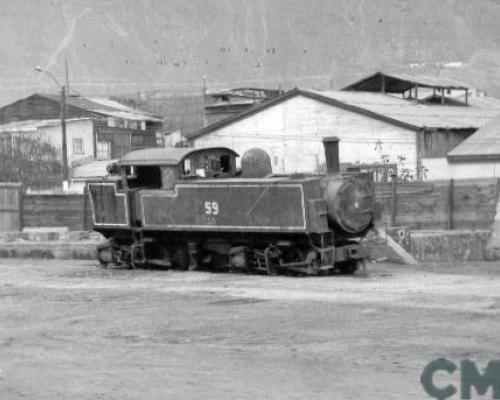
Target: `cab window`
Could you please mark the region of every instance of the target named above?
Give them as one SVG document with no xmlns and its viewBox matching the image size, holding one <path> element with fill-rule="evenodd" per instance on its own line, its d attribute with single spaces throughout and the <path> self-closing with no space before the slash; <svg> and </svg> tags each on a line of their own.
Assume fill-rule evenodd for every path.
<svg viewBox="0 0 500 400">
<path fill-rule="evenodd" d="M 148 187 L 149 188 L 161 188 L 162 184 L 162 178 L 160 168 L 157 166 L 133 166 L 127 167 L 126 174 L 127 182 L 127 186 L 130 188 Z"/>
</svg>

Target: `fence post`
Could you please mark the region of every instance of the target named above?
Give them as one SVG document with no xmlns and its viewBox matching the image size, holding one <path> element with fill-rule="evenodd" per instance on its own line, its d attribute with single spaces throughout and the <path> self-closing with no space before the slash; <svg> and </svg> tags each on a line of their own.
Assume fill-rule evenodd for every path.
<svg viewBox="0 0 500 400">
<path fill-rule="evenodd" d="M 448 215 L 446 227 L 447 230 L 452 230 L 453 228 L 453 210 L 454 206 L 453 202 L 454 190 L 454 179 L 450 179 L 448 187 L 447 205 Z"/>
<path fill-rule="evenodd" d="M 391 203 L 391 225 L 394 226 L 396 225 L 397 207 L 397 182 L 398 178 L 397 175 L 393 175 L 391 183 L 392 183 Z"/>
<path fill-rule="evenodd" d="M 19 231 L 21 232 L 23 228 L 23 211 L 24 191 L 24 186 L 21 184 L 18 189 L 18 214 L 19 222 L 18 227 L 19 225 Z"/>
</svg>

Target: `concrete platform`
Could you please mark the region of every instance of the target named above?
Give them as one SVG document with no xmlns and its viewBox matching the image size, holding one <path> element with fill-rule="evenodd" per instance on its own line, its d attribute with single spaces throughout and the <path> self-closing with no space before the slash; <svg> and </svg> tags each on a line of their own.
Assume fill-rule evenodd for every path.
<svg viewBox="0 0 500 400">
<path fill-rule="evenodd" d="M 97 232 L 57 230 L 59 229 L 45 230 L 40 228 L 19 232 L 0 232 L 0 258 L 30 258 L 53 259 L 96 259 L 96 246 L 106 240 Z M 456 230 L 452 231 L 440 230 L 420 231 L 409 231 L 407 236 L 408 248 L 406 248 L 417 261 L 429 261 L 433 262 L 448 261 L 485 261 L 485 254 L 486 244 L 490 236 L 490 230 Z M 390 238 L 377 232 L 370 232 L 362 242 L 365 247 L 367 247 L 372 260 L 390 261 L 412 265 L 417 265 L 406 260 L 388 244 Z"/>
<path fill-rule="evenodd" d="M 26 258 L 49 259 L 96 259 L 96 248 L 98 244 L 105 242 L 104 237 L 97 232 L 79 231 L 69 231 L 57 228 L 52 229 L 36 228 L 32 228 L 17 232 L 0 232 L 0 258 Z M 389 261 L 399 263 L 405 263 L 401 256 L 394 251 L 387 243 L 387 237 L 382 237 L 376 232 L 372 230 L 362 242 L 368 250 L 371 259 L 375 261 Z"/>
<path fill-rule="evenodd" d="M 490 230 L 419 230 L 419 231 L 410 231 L 409 236 L 410 253 L 419 261 L 430 261 L 434 262 L 447 261 L 481 261 L 485 260 L 485 255 L 486 245 L 491 234 Z"/>
<path fill-rule="evenodd" d="M 69 231 L 65 229 L 56 228 L 52 229 L 38 228 L 30 228 L 19 232 L 0 232 L 0 258 L 26 258 L 49 259 L 96 259 L 96 246 L 106 240 L 101 235 L 95 232 L 81 231 Z"/>
<path fill-rule="evenodd" d="M 96 247 L 98 243 L 93 241 L 77 242 L 59 242 L 53 241 L 47 242 L 37 241 L 39 242 L 18 241 L 16 242 L 0 242 L 0 258 L 26 258 L 49 259 L 87 259 L 89 260 L 96 259 Z"/>
</svg>

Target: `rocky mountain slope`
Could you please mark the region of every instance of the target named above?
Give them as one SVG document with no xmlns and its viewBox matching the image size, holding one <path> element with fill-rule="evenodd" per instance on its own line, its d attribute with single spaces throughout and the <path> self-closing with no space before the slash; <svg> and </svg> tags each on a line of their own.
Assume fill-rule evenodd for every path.
<svg viewBox="0 0 500 400">
<path fill-rule="evenodd" d="M 254 85 L 272 87 L 336 88 L 377 70 L 403 69 L 455 77 L 500 98 L 500 0 L 490 0 L 191 0 L 1 0 L 0 13 L 0 105 L 36 91 L 54 91 L 54 84 L 47 76 L 36 72 L 32 67 L 39 65 L 50 71 L 60 80 L 64 81 L 64 60 L 68 60 L 70 85 L 81 94 L 112 94 L 151 91 L 186 93 L 201 92 L 205 75 L 208 88 L 217 88 Z"/>
</svg>

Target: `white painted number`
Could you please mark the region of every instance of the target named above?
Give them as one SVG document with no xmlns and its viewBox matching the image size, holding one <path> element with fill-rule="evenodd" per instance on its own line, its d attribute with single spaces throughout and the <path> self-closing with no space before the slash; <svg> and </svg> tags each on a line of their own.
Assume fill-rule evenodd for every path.
<svg viewBox="0 0 500 400">
<path fill-rule="evenodd" d="M 206 214 L 209 215 L 218 215 L 219 211 L 219 206 L 217 202 L 208 202 L 208 201 L 204 203 L 205 211 Z"/>
<path fill-rule="evenodd" d="M 214 215 L 218 215 L 219 211 L 219 206 L 217 202 L 212 202 L 212 210 Z"/>
</svg>

